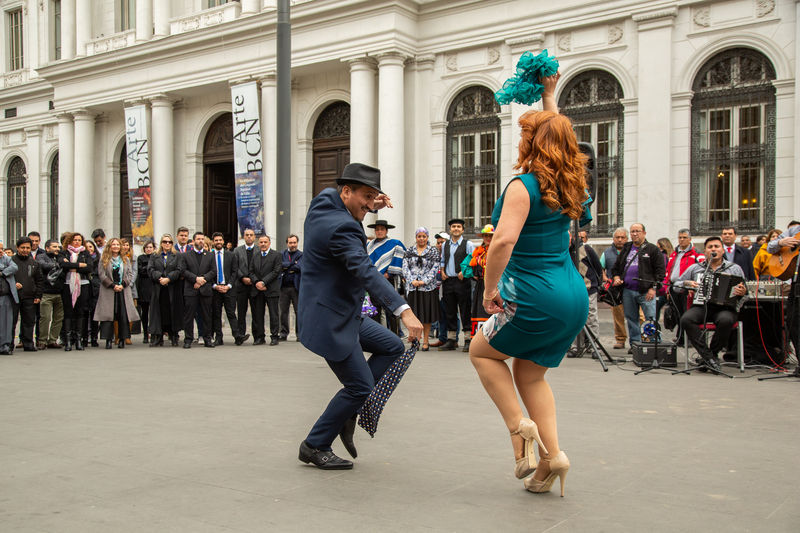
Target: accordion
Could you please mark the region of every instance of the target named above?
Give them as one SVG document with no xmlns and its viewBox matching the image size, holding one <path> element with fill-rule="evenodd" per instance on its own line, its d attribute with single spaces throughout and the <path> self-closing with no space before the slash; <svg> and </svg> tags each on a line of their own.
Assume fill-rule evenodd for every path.
<svg viewBox="0 0 800 533">
<path fill-rule="evenodd" d="M 711 283 L 710 291 L 708 295 L 708 302 L 717 305 L 738 308 L 740 297 L 734 294 L 735 287 L 744 281 L 743 277 L 725 273 L 714 273 Z"/>
</svg>

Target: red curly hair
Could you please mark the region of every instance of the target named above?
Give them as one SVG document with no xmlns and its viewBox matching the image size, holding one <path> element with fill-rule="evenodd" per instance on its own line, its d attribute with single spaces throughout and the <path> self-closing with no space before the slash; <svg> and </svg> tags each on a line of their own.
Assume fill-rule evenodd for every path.
<svg viewBox="0 0 800 533">
<path fill-rule="evenodd" d="M 570 121 L 567 117 L 551 111 L 532 111 L 525 112 L 520 118 L 521 136 L 518 149 L 519 155 L 518 161 L 514 168 L 522 173 L 533 173 L 539 182 L 543 203 L 555 211 L 559 210 L 572 219 L 578 219 L 583 211 L 582 203 L 587 199 L 586 166 L 589 158 L 579 150 L 577 140 Z"/>
</svg>

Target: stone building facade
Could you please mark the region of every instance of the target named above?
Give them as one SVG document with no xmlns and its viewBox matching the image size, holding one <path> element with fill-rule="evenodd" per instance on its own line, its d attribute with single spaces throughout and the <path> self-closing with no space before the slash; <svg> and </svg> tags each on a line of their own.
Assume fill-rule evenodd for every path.
<svg viewBox="0 0 800 533">
<path fill-rule="evenodd" d="M 292 3 L 292 228 L 299 234 L 310 198 L 334 179 L 349 160 L 380 166 L 384 185 L 397 207 L 384 215 L 398 228 L 392 233 L 410 243 L 417 225 L 440 229 L 450 216 L 462 216 L 473 230 L 488 222 L 494 202 L 514 173 L 520 105 L 498 106 L 492 99 L 524 51 L 547 49 L 561 61 L 558 106 L 573 119 L 578 136 L 596 146 L 600 176 L 593 235 L 604 240 L 616 226 L 644 221 L 652 241 L 688 226 L 698 235 L 712 234 L 729 223 L 752 235 L 800 216 L 800 87 L 798 83 L 800 1 L 792 0 L 631 0 L 545 2 L 537 0 L 297 0 Z M 108 235 L 129 235 L 124 108 L 137 103 L 147 104 L 151 126 L 152 204 L 155 236 L 183 225 L 236 237 L 230 86 L 251 79 L 260 83 L 267 232 L 275 232 L 275 203 L 276 7 L 274 0 L 0 0 L 0 238 L 8 242 L 32 228 L 49 237 L 71 229 L 87 232 L 102 226 Z"/>
</svg>

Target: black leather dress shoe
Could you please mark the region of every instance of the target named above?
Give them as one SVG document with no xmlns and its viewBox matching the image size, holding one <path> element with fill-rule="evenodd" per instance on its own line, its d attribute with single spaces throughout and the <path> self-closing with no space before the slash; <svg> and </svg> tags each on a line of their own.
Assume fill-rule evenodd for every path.
<svg viewBox="0 0 800 533">
<path fill-rule="evenodd" d="M 279 340 L 276 338 L 272 338 L 269 344 L 271 346 L 275 346 L 279 345 Z"/>
<path fill-rule="evenodd" d="M 288 340 L 288 337 L 283 335 L 281 335 L 278 340 L 282 342 L 284 342 Z"/>
<path fill-rule="evenodd" d="M 214 346 L 217 346 L 224 345 L 223 341 L 221 337 L 217 337 L 213 342 Z"/>
<path fill-rule="evenodd" d="M 212 341 L 211 337 L 204 339 L 204 347 L 209 348 L 213 348 L 217 345 L 213 342 Z"/>
<path fill-rule="evenodd" d="M 254 341 L 253 345 L 262 345 L 266 344 L 266 343 L 265 339 L 258 339 Z"/>
<path fill-rule="evenodd" d="M 318 468 L 326 470 L 338 470 L 353 469 L 353 464 L 351 461 L 338 457 L 331 451 L 324 451 L 312 448 L 304 440 L 300 445 L 298 459 L 307 464 L 312 463 Z"/>
<path fill-rule="evenodd" d="M 456 341 L 454 340 L 447 340 L 443 345 L 438 348 L 439 351 L 451 351 L 456 349 L 457 345 Z"/>
<path fill-rule="evenodd" d="M 356 423 L 356 415 L 344 422 L 339 435 L 346 450 L 353 458 L 357 458 L 357 451 L 353 440 Z"/>
<path fill-rule="evenodd" d="M 186 349 L 190 349 L 192 346 L 192 341 L 190 340 L 185 340 L 183 344 L 183 348 Z"/>
<path fill-rule="evenodd" d="M 721 365 L 716 357 L 709 357 L 707 358 L 703 358 L 703 362 L 706 367 L 713 372 L 717 373 L 721 372 Z"/>
</svg>

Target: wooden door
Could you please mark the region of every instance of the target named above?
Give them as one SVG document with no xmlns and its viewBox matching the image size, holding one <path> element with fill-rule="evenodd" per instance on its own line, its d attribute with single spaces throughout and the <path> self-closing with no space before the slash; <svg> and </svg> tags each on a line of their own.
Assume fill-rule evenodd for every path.
<svg viewBox="0 0 800 533">
<path fill-rule="evenodd" d="M 236 242 L 239 236 L 236 207 L 234 165 L 232 161 L 205 165 L 204 212 L 203 230 L 209 238 L 213 232 L 222 232 L 226 241 Z"/>
<path fill-rule="evenodd" d="M 328 187 L 336 187 L 336 179 L 341 177 L 344 167 L 350 162 L 349 137 L 344 138 L 319 140 L 314 140 L 313 177 L 313 195 L 316 196 L 323 190 Z"/>
</svg>

